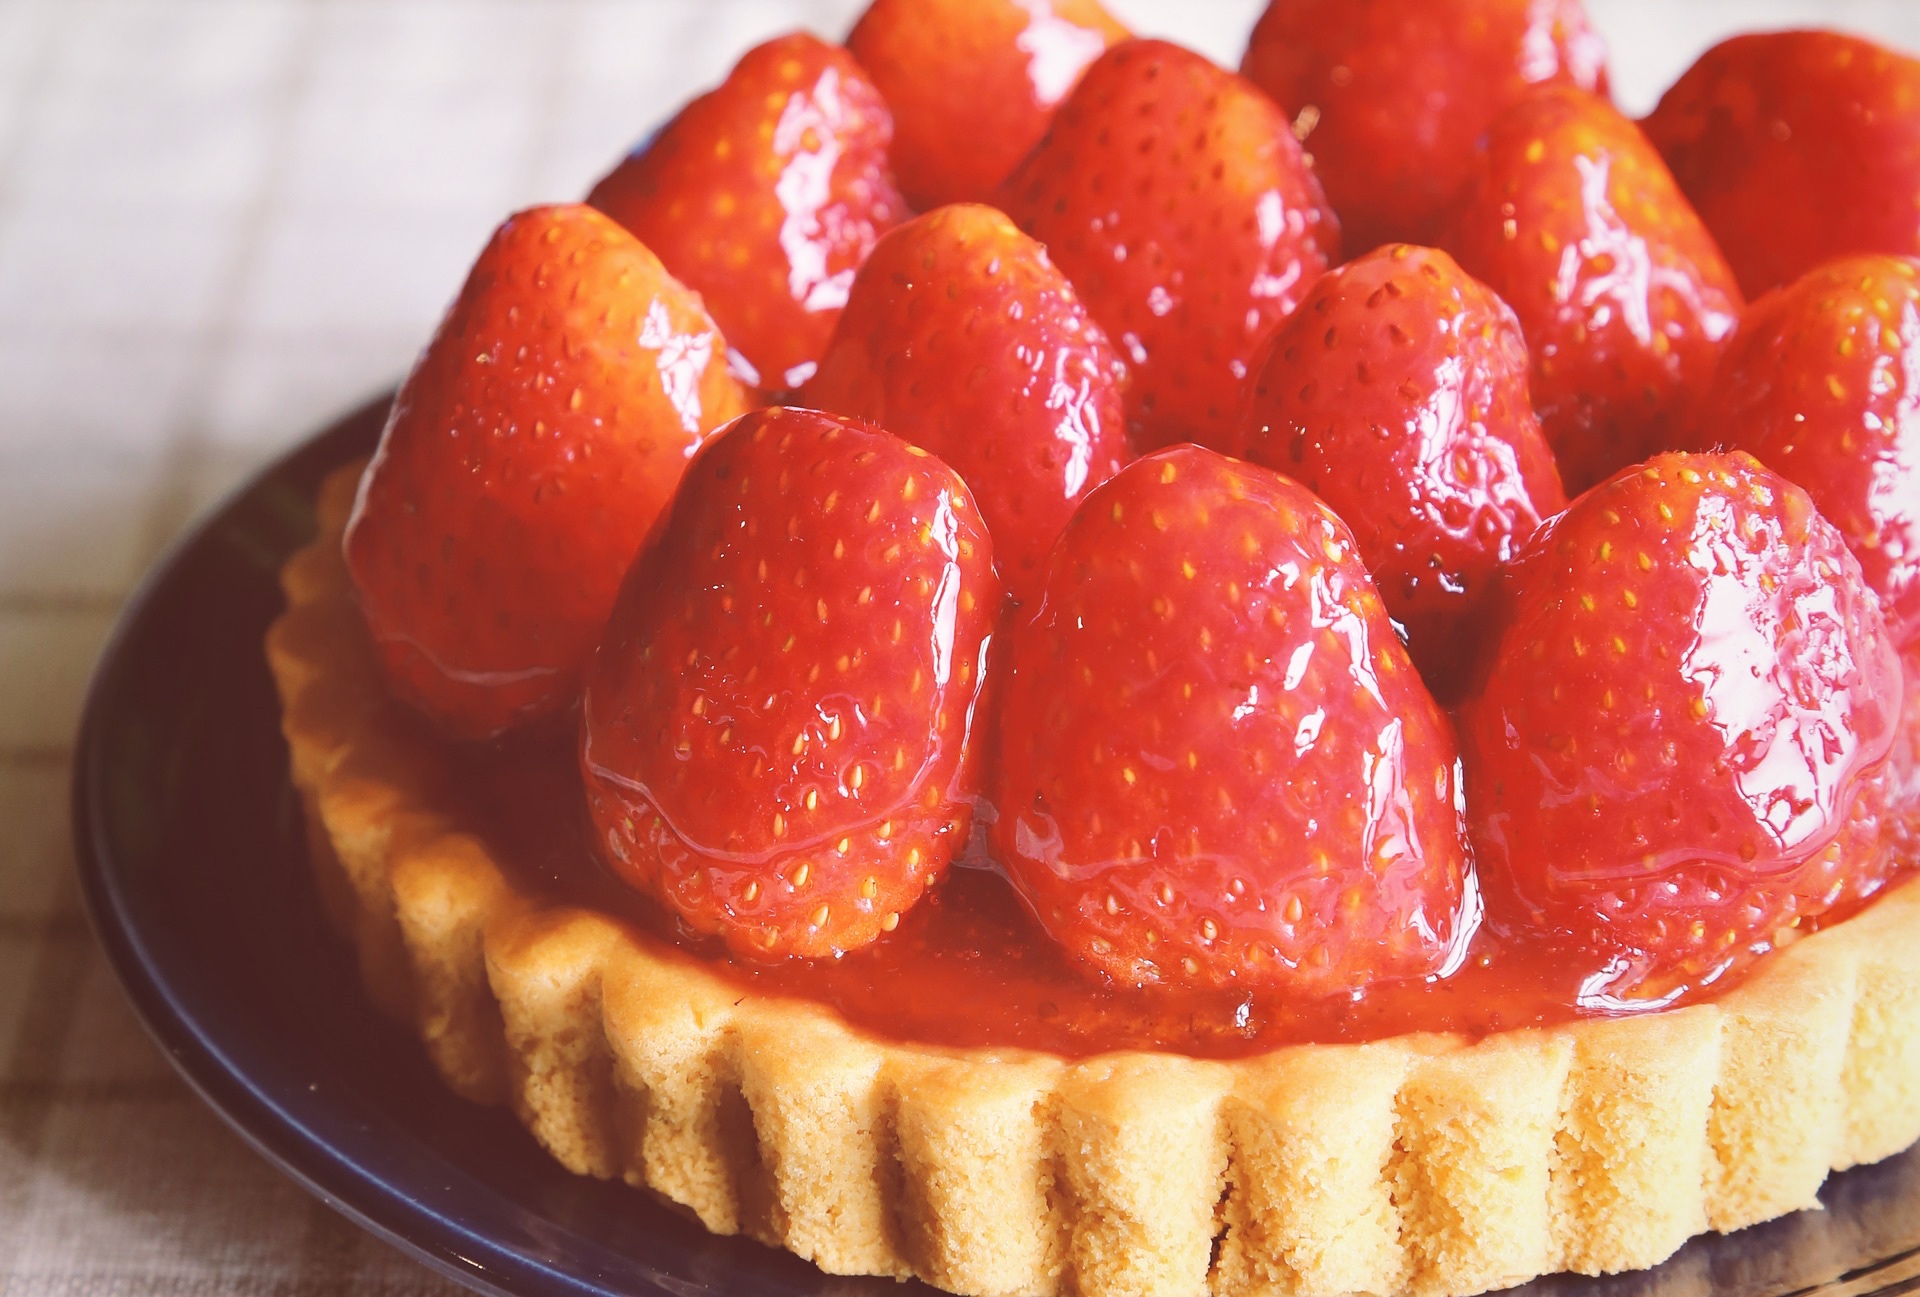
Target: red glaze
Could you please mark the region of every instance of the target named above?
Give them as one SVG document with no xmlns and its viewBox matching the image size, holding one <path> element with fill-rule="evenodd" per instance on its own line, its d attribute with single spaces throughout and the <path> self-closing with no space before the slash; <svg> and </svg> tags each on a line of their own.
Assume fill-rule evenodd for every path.
<svg viewBox="0 0 1920 1297">
<path fill-rule="evenodd" d="M 1904 257 L 1860 256 L 1829 263 L 1753 304 L 1720 363 L 1694 433 L 1697 444 L 1744 449 L 1809 492 L 1822 515 L 1837 526 L 1860 563 L 1866 582 L 1881 595 L 1890 631 L 1898 644 L 1920 637 L 1920 279 L 1920 261 Z"/>
<path fill-rule="evenodd" d="M 1114 474 L 1129 457 L 1124 428 L 1124 371 L 1109 342 L 1042 248 L 992 208 L 960 204 L 931 212 L 887 234 L 855 280 L 845 311 L 817 374 L 802 393 L 805 403 L 874 422 L 939 456 L 965 479 L 994 535 L 996 560 L 1012 594 L 1024 599 L 1036 588 L 1045 555 L 1081 496 Z"/>
<path fill-rule="evenodd" d="M 1884 835 L 1889 854 L 1911 867 L 1920 864 L 1920 641 L 1914 641 L 1904 650 L 1902 658 L 1905 686 L 1900 727 L 1886 768 L 1888 812 Z"/>
<path fill-rule="evenodd" d="M 1580 0 L 1272 0 L 1255 26 L 1241 69 L 1289 114 L 1341 221 L 1344 243 L 1350 255 L 1393 241 L 1431 242 L 1439 237 L 1446 206 L 1467 174 L 1476 142 L 1496 114 L 1536 83 L 1565 84 L 1606 94 L 1605 44 L 1591 27 Z"/>
<path fill-rule="evenodd" d="M 646 241 L 675 275 L 700 292 L 756 384 L 771 391 L 796 387 L 806 379 L 830 335 L 855 272 L 881 234 L 907 215 L 887 160 L 894 127 L 886 104 L 850 53 L 798 32 L 750 49 L 720 87 L 694 100 L 596 185 L 587 200 Z"/>
<path fill-rule="evenodd" d="M 1604 101 L 1574 89 L 1534 90 L 1495 119 L 1445 245 L 1465 269 L 1495 290 L 1518 314 L 1533 355 L 1532 397 L 1568 490 L 1576 493 L 1616 470 L 1679 443 L 1688 403 L 1705 385 L 1743 304 L 1732 275 L 1661 161 L 1635 126 Z"/>
<path fill-rule="evenodd" d="M 1045 935 L 1002 877 L 985 868 L 955 867 L 882 939 L 837 959 L 763 959 L 732 955 L 717 939 L 701 937 L 606 870 L 595 852 L 575 747 L 546 741 L 543 726 L 538 737 L 450 750 L 464 797 L 463 825 L 472 823 L 521 888 L 623 920 L 630 934 L 661 956 L 686 960 L 755 993 L 802 997 L 832 1008 L 858 1029 L 886 1038 L 943 1047 L 1026 1048 L 1075 1057 L 1126 1049 L 1168 1050 L 1202 1057 L 1239 1058 L 1305 1042 L 1356 1043 L 1415 1033 L 1456 1033 L 1469 1038 L 1618 1012 L 1619 1007 L 1580 997 L 1582 982 L 1603 960 L 1559 934 L 1512 931 L 1483 923 L 1473 935 L 1464 964 L 1448 977 L 1381 982 L 1357 994 L 1314 998 L 1245 988 L 1125 987 L 1086 977 L 1081 965 Z M 1731 973 L 1709 986 L 1688 987 L 1679 1002 L 1700 1002 L 1725 991 L 1738 977 Z M 1845 903 L 1801 925 L 1804 932 L 1847 916 L 1859 903 Z"/>
<path fill-rule="evenodd" d="M 1537 525 L 1567 504 L 1553 460 L 1529 401 L 1527 348 L 1512 310 L 1443 252 L 1399 244 L 1369 254 L 1324 275 L 1264 347 L 1244 428 L 1246 457 L 1290 475 L 1316 492 L 1348 523 L 1390 615 L 1406 629 L 1411 653 L 1432 690 L 1444 698 L 1457 693 L 1478 647 L 1494 572 Z"/>
<path fill-rule="evenodd" d="M 1044 928 L 1071 953 L 1120 984 L 1274 988 L 1309 998 L 1437 972 L 1468 928 L 1461 914 L 1468 886 L 1452 730 L 1413 670 L 1341 520 L 1296 482 L 1187 445 L 1138 460 L 1085 500 L 1052 553 L 1041 602 L 1016 625 L 1003 667 L 994 852 Z"/>
<path fill-rule="evenodd" d="M 941 463 L 878 429 L 818 412 L 770 408 L 734 422 L 694 461 L 661 527 L 625 581 L 584 695 L 581 760 L 599 844 L 616 870 L 693 926 L 748 954 L 819 956 L 858 948 L 892 927 L 964 843 L 977 781 L 970 744 L 988 634 L 1001 601 L 988 537 L 963 483 Z"/>
<path fill-rule="evenodd" d="M 1856 37 L 1824 30 L 1739 35 L 1710 49 L 1669 90 L 1642 126 L 1715 236 L 1749 297 L 1797 279 L 1823 261 L 1853 253 L 1920 254 L 1920 61 Z"/>
<path fill-rule="evenodd" d="M 985 200 L 1044 133 L 1054 109 L 1091 61 L 1131 33 L 1096 0 L 873 0 L 847 37 L 847 47 L 867 71 L 892 110 L 896 129 L 892 157 L 901 188 L 914 207 L 925 210 L 948 203 Z"/>
<path fill-rule="evenodd" d="M 1900 707 L 1901 670 L 1877 607 L 1839 533 L 1816 514 L 1806 492 L 1741 455 L 1663 455 L 1594 489 L 1536 534 L 1508 574 L 1486 682 L 1461 711 L 1470 821 L 1492 917 L 1571 932 L 1574 941 L 1615 953 L 1613 968 L 1589 981 L 1589 996 L 1656 1002 L 1675 987 L 1710 981 L 1809 916 L 1875 891 L 1895 865 L 1877 851 L 1878 767 L 1891 748 Z"/>
<path fill-rule="evenodd" d="M 1128 410 L 1137 446 L 1149 448 L 1186 440 L 1221 445 L 1232 436 L 1250 361 L 1259 341 L 1338 255 L 1338 225 L 1279 110 L 1256 87 L 1191 52 L 1159 40 L 1120 43 L 1098 60 L 1059 109 L 1047 136 L 1007 180 L 997 204 L 1042 243 L 1128 360 L 1133 372 Z"/>
<path fill-rule="evenodd" d="M 461 737 L 482 737 L 572 705 L 622 576 L 705 433 L 745 409 L 745 394 L 726 371 L 724 343 L 695 296 L 670 277 L 648 249 L 599 213 L 580 205 L 522 211 L 499 228 L 402 387 L 347 529 L 345 551 L 358 596 L 394 692 Z"/>
</svg>

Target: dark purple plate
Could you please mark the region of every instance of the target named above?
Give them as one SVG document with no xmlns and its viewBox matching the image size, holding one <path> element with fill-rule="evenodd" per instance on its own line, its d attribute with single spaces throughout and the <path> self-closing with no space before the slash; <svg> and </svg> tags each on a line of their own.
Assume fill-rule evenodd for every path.
<svg viewBox="0 0 1920 1297">
<path fill-rule="evenodd" d="M 268 1159 L 346 1216 L 478 1291 L 516 1295 L 644 1293 L 877 1297 L 933 1293 L 925 1286 L 827 1276 L 791 1256 L 739 1239 L 717 1239 L 636 1189 L 574 1177 L 552 1162 L 506 1114 L 460 1101 L 442 1087 L 413 1036 L 375 1014 L 360 993 L 350 958 L 319 921 L 261 640 L 281 606 L 276 570 L 313 532 L 312 496 L 327 470 L 374 445 L 387 404 L 383 397 L 342 420 L 258 476 L 176 546 L 128 606 L 93 681 L 77 746 L 73 807 L 81 879 L 100 941 L 145 1024 L 200 1095 Z M 1828 1207 L 1733 1235 L 1697 1239 L 1656 1271 L 1597 1280 L 1555 1276 L 1519 1291 L 1565 1297 L 1775 1297 L 1796 1292 L 1884 1297 L 1920 1291 L 1920 1151 L 1832 1178 L 1822 1198 Z"/>
</svg>

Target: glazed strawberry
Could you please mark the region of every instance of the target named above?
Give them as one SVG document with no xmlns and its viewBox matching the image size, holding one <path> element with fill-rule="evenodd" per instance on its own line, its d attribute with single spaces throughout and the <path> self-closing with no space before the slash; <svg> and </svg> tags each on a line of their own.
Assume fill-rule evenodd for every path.
<svg viewBox="0 0 1920 1297">
<path fill-rule="evenodd" d="M 1491 286 L 1518 313 L 1533 357 L 1532 397 L 1568 490 L 1576 493 L 1618 469 L 1680 443 L 1689 402 L 1704 387 L 1743 304 L 1739 291 L 1707 232 L 1638 128 L 1604 101 L 1576 90 L 1553 88 L 1531 92 L 1494 121 L 1445 245 L 1467 271 Z"/>
<path fill-rule="evenodd" d="M 832 330 L 853 275 L 880 235 L 907 215 L 887 160 L 893 121 L 879 93 L 849 53 L 799 32 L 750 49 L 720 87 L 696 99 L 596 185 L 587 200 L 647 242 L 676 276 L 701 293 L 756 384 L 771 391 L 797 387 L 809 374 Z"/>
<path fill-rule="evenodd" d="M 1252 353 L 1267 331 L 1292 309 L 1313 279 L 1338 258 L 1338 226 L 1280 111 L 1253 85 L 1185 49 L 1161 41 L 1136 40 L 1119 44 L 1098 59 L 1060 108 L 1046 137 L 1008 179 L 997 204 L 1041 242 L 1132 365 L 1129 416 L 1136 444 L 1148 448 L 1187 440 L 1220 445 L 1232 435 Z"/>
<path fill-rule="evenodd" d="M 704 435 L 745 408 L 745 393 L 727 372 L 724 343 L 696 297 L 672 278 L 647 248 L 598 212 L 576 205 L 525 210 L 500 226 L 399 393 L 346 534 L 346 553 L 362 608 L 394 691 L 461 737 L 483 737 L 572 705 L 622 576 Z"/>
<path fill-rule="evenodd" d="M 896 129 L 892 157 L 902 191 L 914 206 L 924 211 L 949 202 L 984 201 L 1044 133 L 1053 111 L 1091 61 L 1130 33 L 1096 0 L 873 0 L 847 37 L 847 47 L 867 71 L 892 110 Z"/>
<path fill-rule="evenodd" d="M 1494 571 L 1541 521 L 1566 506 L 1553 458 L 1529 402 L 1527 349 L 1514 314 L 1487 288 L 1463 273 L 1446 253 L 1399 243 L 1370 253 L 1321 277 L 1297 311 L 1278 328 L 1263 351 L 1244 428 L 1246 457 L 1284 472 L 1314 490 L 1349 524 L 1390 615 L 1407 630 L 1409 647 L 1431 689 L 1444 698 L 1456 693 L 1475 652 Z"/>
<path fill-rule="evenodd" d="M 1901 669 L 1874 598 L 1838 532 L 1817 514 L 1807 494 L 1745 455 L 1662 455 L 1590 491 L 1536 534 L 1503 578 L 1502 615 L 1484 684 L 1462 709 L 1469 815 L 1491 919 L 1566 932 L 1596 968 L 1587 990 L 1594 1003 L 1656 1002 L 1684 987 L 1702 985 L 1749 958 L 1783 930 L 1876 889 L 1894 865 L 1877 849 L 1880 767 L 1892 744 L 1900 707 Z"/>
<path fill-rule="evenodd" d="M 1289 114 L 1341 221 L 1344 243 L 1350 255 L 1393 241 L 1431 242 L 1439 237 L 1447 204 L 1466 176 L 1475 143 L 1494 117 L 1533 84 L 1565 84 L 1606 93 L 1605 48 L 1578 0 L 1272 0 L 1255 26 L 1241 69 Z"/>
<path fill-rule="evenodd" d="M 915 219 L 884 237 L 854 282 L 847 307 L 817 375 L 803 391 L 804 403 L 870 420 L 939 456 L 965 478 L 993 532 L 1000 571 L 1013 593 L 1025 599 L 1036 587 L 1043 558 L 1081 496 L 1115 473 L 1126 458 L 1122 368 L 1104 334 L 1042 249 L 995 209 L 956 204 Z"/>
<path fill-rule="evenodd" d="M 1898 644 L 1920 637 L 1920 422 L 1913 417 L 1920 398 L 1920 261 L 1905 257 L 1861 256 L 1828 263 L 1752 305 L 1720 363 L 1694 433 L 1699 445 L 1744 449 L 1809 492 L 1822 515 L 1838 528 L 1859 560 L 1867 582 L 1881 595 L 1890 630 Z"/>
<path fill-rule="evenodd" d="M 985 647 L 1000 601 L 988 537 L 963 483 L 939 461 L 872 426 L 811 411 L 771 408 L 736 421 L 696 458 L 661 528 L 628 575 L 589 680 L 583 707 L 582 763 L 593 820 L 613 868 L 698 931 L 717 934 L 741 954 L 820 956 L 855 949 L 891 929 L 963 844 L 977 787 L 971 740 Z"/>
<path fill-rule="evenodd" d="M 1642 125 L 1717 240 L 1747 294 L 1753 297 L 1794 280 L 1825 260 L 1854 253 L 1920 254 L 1920 61 L 1854 36 L 1827 31 L 1789 31 L 1736 36 L 1708 50 L 1668 91 Z"/>
<path fill-rule="evenodd" d="M 1042 601 L 1016 626 L 1004 666 L 994 851 L 1043 927 L 1072 954 L 1119 983 L 1272 987 L 1311 997 L 1438 971 L 1460 931 L 1466 871 L 1453 733 L 1401 647 L 1345 525 L 1304 487 L 1268 471 L 1187 445 L 1139 459 L 1085 500 L 1051 555 Z"/>
</svg>

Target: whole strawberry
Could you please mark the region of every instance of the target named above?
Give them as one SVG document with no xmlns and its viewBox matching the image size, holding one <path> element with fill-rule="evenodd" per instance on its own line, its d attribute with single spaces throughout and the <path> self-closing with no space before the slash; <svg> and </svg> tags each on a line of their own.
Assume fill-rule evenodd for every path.
<svg viewBox="0 0 1920 1297">
<path fill-rule="evenodd" d="M 866 70 L 892 110 L 896 128 L 891 158 L 907 201 L 922 210 L 953 202 L 984 201 L 1044 133 L 1054 109 L 1091 61 L 1130 32 L 1096 0 L 873 0 L 847 37 L 847 47 Z"/>
<path fill-rule="evenodd" d="M 1252 353 L 1267 331 L 1293 308 L 1312 280 L 1338 259 L 1338 226 L 1281 113 L 1258 88 L 1189 51 L 1161 41 L 1137 40 L 1118 44 L 1095 62 L 1059 109 L 1045 138 L 1007 180 L 997 204 L 1043 244 L 1132 366 L 1129 414 L 1137 446 L 1152 447 L 1188 440 L 1219 446 L 1232 436 Z"/>
<path fill-rule="evenodd" d="M 1739 35 L 1711 48 L 1671 87 L 1642 125 L 1715 237 L 1748 296 L 1758 296 L 1837 256 L 1858 253 L 1920 254 L 1920 61 L 1863 39 L 1829 31 L 1785 31 Z"/>
<path fill-rule="evenodd" d="M 1339 217 L 1349 255 L 1397 240 L 1427 243 L 1439 237 L 1445 209 L 1467 173 L 1475 143 L 1495 116 L 1534 84 L 1563 84 L 1606 94 L 1605 48 L 1577 0 L 1271 0 L 1253 31 L 1241 70 L 1288 112 Z"/>
<path fill-rule="evenodd" d="M 1483 685 L 1461 710 L 1469 815 L 1492 920 L 1561 931 L 1594 969 L 1586 990 L 1592 1004 L 1653 1003 L 1716 979 L 1804 920 L 1878 889 L 1894 866 L 1877 848 L 1881 766 L 1893 742 L 1902 685 L 1900 667 L 1874 598 L 1838 532 L 1817 514 L 1807 494 L 1743 454 L 1660 456 L 1593 489 L 1536 534 L 1503 579 L 1502 614 Z"/>
<path fill-rule="evenodd" d="M 805 380 L 831 332 L 854 273 L 880 235 L 907 215 L 887 160 L 893 129 L 888 108 L 850 53 L 798 32 L 769 41 L 747 52 L 720 87 L 694 100 L 596 185 L 587 200 L 645 241 L 675 275 L 701 294 L 757 385 L 770 390 L 792 389 Z"/>
<path fill-rule="evenodd" d="M 1532 354 L 1532 397 L 1568 490 L 1576 493 L 1620 468 L 1680 443 L 1689 403 L 1705 385 L 1742 306 L 1741 296 L 1717 248 L 1639 129 L 1604 101 L 1573 89 L 1534 90 L 1494 120 L 1445 244 L 1464 269 L 1492 287 L 1518 314 Z"/>
<path fill-rule="evenodd" d="M 346 531 L 345 552 L 363 611 L 395 692 L 462 737 L 480 738 L 570 706 L 626 570 L 705 433 L 745 409 L 745 393 L 726 371 L 725 344 L 695 295 L 675 281 L 646 247 L 596 211 L 576 205 L 529 209 L 509 219 L 494 235 L 399 393 Z"/>
<path fill-rule="evenodd" d="M 1461 931 L 1466 865 L 1452 730 L 1408 661 L 1343 523 L 1306 489 L 1271 472 L 1187 445 L 1139 459 L 1086 499 L 1052 552 L 1042 600 L 1015 628 L 1001 679 L 1001 751 L 992 844 L 1009 877 L 1052 938 L 1100 973 L 1121 983 L 1272 987 L 1309 997 L 1437 972 Z"/>
<path fill-rule="evenodd" d="M 1719 365 L 1694 433 L 1698 444 L 1743 449 L 1808 491 L 1822 515 L 1838 528 L 1861 565 L 1867 583 L 1880 594 L 1893 639 L 1904 644 L 1920 636 L 1920 419 L 1920 261 L 1907 257 L 1859 256 L 1826 264 L 1756 302 L 1745 315 Z"/>
<path fill-rule="evenodd" d="M 1495 570 L 1539 523 L 1566 505 L 1554 461 L 1528 399 L 1528 351 L 1512 311 L 1443 252 L 1398 244 L 1377 250 L 1324 275 L 1264 347 L 1244 427 L 1246 457 L 1284 472 L 1312 489 L 1348 523 L 1390 615 L 1406 629 L 1411 652 L 1429 686 L 1444 698 L 1456 693 L 1476 651 Z"/>
<path fill-rule="evenodd" d="M 715 438 L 693 464 L 664 522 L 627 577 L 584 694 L 581 758 L 592 817 L 612 867 L 691 926 L 750 956 L 824 956 L 860 947 L 893 928 L 964 843 L 977 784 L 972 742 L 987 639 L 1000 602 L 989 539 L 963 483 L 939 461 L 872 426 L 811 411 L 774 408 L 749 414 Z"/>
<path fill-rule="evenodd" d="M 1081 496 L 1114 474 L 1129 456 L 1125 438 L 1122 368 L 1104 334 L 1039 246 L 993 208 L 956 204 L 919 217 L 884 237 L 858 276 L 818 374 L 803 391 L 805 403 L 872 421 L 939 456 L 966 480 L 993 534 L 999 567 L 1012 592 L 1023 599 L 1035 592 L 1045 555 Z"/>
</svg>

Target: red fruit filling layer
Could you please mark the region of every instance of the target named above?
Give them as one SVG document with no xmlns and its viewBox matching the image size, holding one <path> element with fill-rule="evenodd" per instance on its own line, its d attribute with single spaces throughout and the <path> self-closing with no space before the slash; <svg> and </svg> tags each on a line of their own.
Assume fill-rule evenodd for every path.
<svg viewBox="0 0 1920 1297">
<path fill-rule="evenodd" d="M 1506 930 L 1494 919 L 1482 923 L 1458 959 L 1459 967 L 1442 978 L 1379 983 L 1355 995 L 1297 1001 L 1283 993 L 1113 986 L 1096 983 L 1040 929 L 1001 875 L 974 851 L 875 943 L 838 959 L 754 963 L 729 954 L 718 941 L 693 934 L 610 872 L 594 849 L 573 734 L 542 731 L 476 746 L 442 740 L 455 785 L 464 790 L 466 818 L 519 887 L 557 902 L 585 906 L 621 921 L 656 949 L 675 950 L 755 994 L 791 996 L 823 1004 L 856 1028 L 884 1038 L 952 1047 L 1025 1048 L 1071 1057 L 1128 1049 L 1168 1051 L 1204 1058 L 1240 1058 L 1303 1043 L 1360 1043 L 1416 1032 L 1448 1032 L 1473 1037 L 1612 1014 L 1597 1001 L 1582 1005 L 1583 987 L 1603 957 L 1569 945 L 1564 935 Z M 1739 982 L 1738 972 L 1708 986 L 1689 986 L 1666 1004 L 1691 1003 L 1717 996 Z M 1863 907 L 1856 902 L 1802 923 L 1800 936 L 1840 921 Z"/>
</svg>

